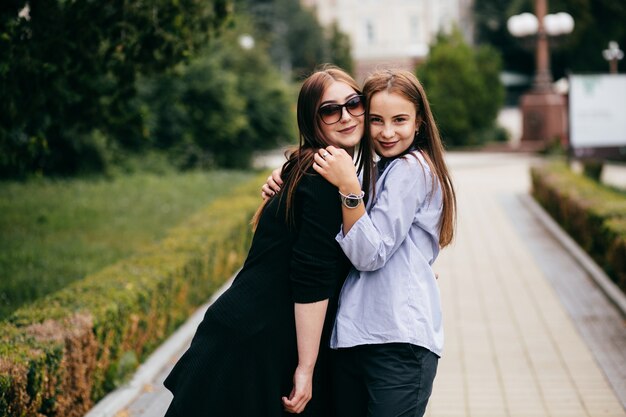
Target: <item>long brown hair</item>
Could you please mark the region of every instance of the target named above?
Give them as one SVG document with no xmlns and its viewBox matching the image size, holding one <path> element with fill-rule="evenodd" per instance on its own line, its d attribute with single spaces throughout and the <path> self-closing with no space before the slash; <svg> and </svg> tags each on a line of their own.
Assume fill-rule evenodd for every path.
<svg viewBox="0 0 626 417">
<path fill-rule="evenodd" d="M 303 176 L 311 173 L 315 152 L 330 145 L 322 132 L 318 110 L 322 97 L 327 88 L 334 82 L 343 82 L 352 88 L 357 94 L 361 94 L 361 90 L 355 80 L 348 74 L 340 68 L 330 65 L 324 65 L 317 70 L 304 81 L 299 93 L 297 105 L 297 121 L 299 132 L 299 147 L 286 154 L 288 160 L 283 166 L 280 175 L 284 182 L 280 192 L 272 198 L 286 198 L 286 220 L 291 223 L 293 219 L 292 209 L 296 189 Z M 363 174 L 363 184 L 370 184 L 372 173 L 373 149 L 368 139 L 364 138 L 356 150 L 357 171 Z M 257 225 L 268 199 L 258 209 L 252 221 L 253 227 Z M 368 187 L 364 186 L 367 200 Z"/>
<path fill-rule="evenodd" d="M 436 177 L 441 187 L 443 196 L 443 210 L 440 225 L 439 244 L 442 248 L 450 244 L 453 239 L 456 220 L 456 196 L 444 157 L 444 147 L 425 92 L 420 82 L 413 73 L 403 70 L 383 70 L 372 73 L 366 80 L 363 89 L 366 99 L 366 125 L 369 125 L 369 110 L 372 97 L 375 93 L 384 91 L 401 95 L 415 105 L 418 129 L 411 148 L 420 150 L 431 170 Z M 369 126 L 366 130 L 366 136 L 369 136 Z"/>
</svg>

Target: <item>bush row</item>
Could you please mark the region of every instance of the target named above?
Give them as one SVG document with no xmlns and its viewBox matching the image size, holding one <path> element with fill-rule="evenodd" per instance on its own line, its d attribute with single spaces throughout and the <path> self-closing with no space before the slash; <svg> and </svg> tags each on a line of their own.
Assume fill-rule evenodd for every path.
<svg viewBox="0 0 626 417">
<path fill-rule="evenodd" d="M 532 168 L 531 172 L 534 197 L 550 214 L 606 272 L 621 289 L 626 293 L 626 194 L 598 183 L 590 179 L 572 172 L 563 162 L 550 162 Z"/>
<path fill-rule="evenodd" d="M 260 202 L 258 190 L 265 177 L 265 173 L 214 202 L 171 231 L 166 238 L 137 255 L 119 262 L 17 311 L 0 325 L 0 416 L 58 416 L 71 417 L 84 415 L 95 402 L 124 381 L 142 360 L 170 334 L 229 277 L 241 266 L 247 252 L 251 237 L 250 218 Z"/>
</svg>

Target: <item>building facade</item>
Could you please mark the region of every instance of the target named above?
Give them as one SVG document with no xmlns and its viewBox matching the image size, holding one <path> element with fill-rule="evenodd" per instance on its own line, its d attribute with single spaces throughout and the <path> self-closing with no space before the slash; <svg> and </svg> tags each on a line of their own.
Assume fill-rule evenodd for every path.
<svg viewBox="0 0 626 417">
<path fill-rule="evenodd" d="M 439 31 L 450 31 L 456 24 L 469 42 L 472 37 L 472 30 L 470 14 L 471 0 L 301 0 L 304 5 L 314 10 L 321 24 L 328 25 L 336 21 L 340 29 L 350 37 L 355 68 L 355 76 L 360 81 L 372 70 L 387 67 L 399 67 L 411 70 L 427 56 L 430 44 Z"/>
</svg>

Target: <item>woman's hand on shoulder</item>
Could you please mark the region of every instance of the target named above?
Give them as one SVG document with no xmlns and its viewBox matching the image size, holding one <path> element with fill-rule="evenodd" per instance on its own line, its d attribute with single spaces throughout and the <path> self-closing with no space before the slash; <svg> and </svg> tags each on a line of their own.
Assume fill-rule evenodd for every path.
<svg viewBox="0 0 626 417">
<path fill-rule="evenodd" d="M 282 179 L 280 175 L 281 170 L 278 168 L 273 170 L 271 175 L 267 179 L 266 183 L 262 185 L 261 194 L 263 200 L 266 200 L 273 196 L 280 191 L 281 187 L 280 187 L 283 183 Z"/>
<path fill-rule="evenodd" d="M 360 190 L 360 184 L 356 172 L 356 168 L 353 161 L 352 156 L 347 153 L 344 149 L 337 148 L 333 146 L 329 146 L 319 150 L 314 157 L 314 161 L 313 168 L 329 182 L 337 187 L 344 193 L 356 192 L 353 190 Z"/>
</svg>

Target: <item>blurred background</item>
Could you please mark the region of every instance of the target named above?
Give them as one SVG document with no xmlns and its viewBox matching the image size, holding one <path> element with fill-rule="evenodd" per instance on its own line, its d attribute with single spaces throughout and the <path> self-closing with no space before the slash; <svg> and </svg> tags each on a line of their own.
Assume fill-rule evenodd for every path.
<svg viewBox="0 0 626 417">
<path fill-rule="evenodd" d="M 295 142 L 293 98 L 300 81 L 318 65 L 329 61 L 353 73 L 360 82 L 373 69 L 383 66 L 398 66 L 416 70 L 427 88 L 448 147 L 481 145 L 490 142 L 516 140 L 521 133 L 501 130 L 495 122 L 502 107 L 517 107 L 522 94 L 532 88 L 536 70 L 536 33 L 521 38 L 513 36 L 506 27 L 510 16 L 536 12 L 536 0 L 435 0 L 401 1 L 302 0 L 116 1 L 100 4 L 84 1 L 39 1 L 5 0 L 0 7 L 0 178 L 22 179 L 37 176 L 69 176 L 126 172 L 146 168 L 154 170 L 250 166 L 252 152 Z M 568 12 L 573 26 L 569 33 L 550 36 L 550 82 L 555 81 L 560 93 L 567 93 L 566 78 L 569 73 L 609 73 L 609 64 L 602 54 L 611 40 L 622 46 L 626 44 L 626 4 L 608 0 L 551 0 L 546 13 Z"/>
<path fill-rule="evenodd" d="M 543 283 L 544 276 L 513 257 L 523 251 L 503 248 L 520 240 L 546 260 L 546 277 L 571 277 L 554 260 L 559 257 L 542 248 L 548 229 L 530 223 L 517 195 L 530 193 L 599 266 L 620 301 L 610 301 L 626 307 L 626 77 L 620 74 L 626 42 L 626 1 L 620 0 L 283 0 L 1 0 L 0 13 L 0 415 L 83 415 L 92 405 L 131 377 L 137 366 L 228 279 L 244 259 L 250 235 L 249 220 L 260 201 L 258 189 L 270 171 L 284 162 L 283 149 L 298 142 L 294 110 L 301 81 L 321 64 L 332 63 L 349 71 L 360 83 L 372 70 L 395 66 L 415 72 L 425 87 L 459 188 L 460 225 L 484 224 L 480 230 L 462 233 L 458 250 L 441 263 L 445 295 L 471 293 L 476 279 L 495 277 L 482 287 L 496 289 L 500 282 L 515 282 L 517 272 L 529 272 L 518 281 Z M 588 307 L 580 322 L 600 324 L 609 336 L 593 336 L 599 345 L 611 347 L 612 362 L 601 362 L 620 399 L 618 416 L 626 407 L 624 310 L 602 320 L 596 311 L 599 297 L 568 304 Z M 501 234 L 506 215 L 517 228 L 523 219 L 540 240 Z M 580 391 L 601 405 L 599 414 L 584 401 L 588 415 L 609 415 L 593 389 Z M 490 396 L 481 415 L 545 415 L 525 413 L 497 414 Z M 507 353 L 501 363 L 523 363 L 534 356 L 511 358 Z M 469 328 L 489 322 L 468 313 Z M 568 280 L 562 288 L 584 288 L 580 294 L 597 294 Z M 448 281 L 470 286 L 464 290 L 445 289 Z M 537 308 L 520 307 L 520 323 Z M 443 378 L 443 387 L 462 374 L 451 368 L 453 378 Z M 525 335 L 534 331 L 525 329 L 514 342 L 521 347 Z M 536 340 L 556 340 L 551 329 Z M 537 374 L 552 376 L 539 362 Z M 511 301 L 522 299 L 516 286 Z M 533 306 L 553 309 L 542 300 Z M 463 404 L 442 399 L 439 405 Z M 588 379 L 586 367 L 580 381 L 598 381 Z M 87 310 L 88 320 L 74 315 Z M 494 256 L 478 248 L 492 247 Z M 492 302 L 480 308 L 491 312 Z"/>
</svg>

